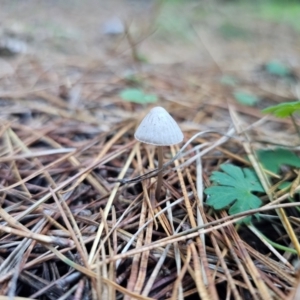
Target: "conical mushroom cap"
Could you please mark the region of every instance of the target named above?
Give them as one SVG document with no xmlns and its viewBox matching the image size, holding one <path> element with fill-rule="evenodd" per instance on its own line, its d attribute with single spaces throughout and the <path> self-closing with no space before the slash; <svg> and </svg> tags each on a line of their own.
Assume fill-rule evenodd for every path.
<svg viewBox="0 0 300 300">
<path fill-rule="evenodd" d="M 171 116 L 164 108 L 160 107 L 155 107 L 147 114 L 140 124 L 135 133 L 135 138 L 142 142 L 159 146 L 167 146 L 177 144 L 182 142 L 184 136 L 181 130 L 175 120 Z"/>
</svg>

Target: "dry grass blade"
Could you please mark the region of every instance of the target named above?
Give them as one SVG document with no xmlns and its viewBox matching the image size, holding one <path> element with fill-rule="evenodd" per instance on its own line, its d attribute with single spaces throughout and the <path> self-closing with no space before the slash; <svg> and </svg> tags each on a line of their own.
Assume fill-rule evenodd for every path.
<svg viewBox="0 0 300 300">
<path fill-rule="evenodd" d="M 292 268 L 292 266 L 288 261 L 288 260 L 283 257 L 271 244 L 267 242 L 260 232 L 252 225 L 249 225 L 248 227 L 261 241 L 263 243 L 267 246 L 270 250 L 283 264 L 287 265 Z"/>
<path fill-rule="evenodd" d="M 226 232 L 225 232 L 224 228 L 221 228 L 221 232 L 223 237 L 224 237 L 227 248 L 231 255 L 235 261 L 242 276 L 246 284 L 246 286 L 250 293 L 253 299 L 259 299 L 259 297 L 257 294 L 257 292 L 253 286 L 253 285 L 250 280 L 248 275 L 242 262 L 238 257 L 238 255 L 236 252 L 236 250 L 231 241 L 228 237 Z M 232 230 L 234 230 L 234 228 L 230 227 L 229 226 L 229 231 Z"/>
<path fill-rule="evenodd" d="M 234 241 L 238 249 L 238 253 L 240 257 L 240 259 L 244 262 L 245 266 L 250 274 L 258 289 L 260 293 L 260 297 L 263 299 L 270 299 L 271 295 L 271 293 L 267 286 L 262 278 L 260 273 L 243 244 L 237 232 L 233 230 L 232 229 L 233 237 Z"/>
<path fill-rule="evenodd" d="M 184 264 L 183 268 L 181 268 L 181 257 L 180 248 L 177 242 L 173 243 L 174 250 L 174 254 L 176 266 L 176 271 L 178 278 L 182 278 L 185 274 L 187 267 L 188 269 L 188 264 Z M 173 290 L 173 296 L 174 298 L 176 294 L 177 299 L 183 300 L 183 293 L 182 280 L 177 280 L 174 285 Z M 166 204 L 168 209 L 167 208 L 168 217 L 170 224 L 172 228 L 171 235 L 175 232 L 173 224 L 174 221 L 171 207 L 169 202 L 168 200 Z M 190 261 L 190 256 L 189 259 Z"/>
<path fill-rule="evenodd" d="M 215 250 L 219 260 L 221 266 L 228 282 L 228 287 L 231 293 L 233 294 L 235 300 L 236 299 L 242 299 L 241 296 L 238 291 L 234 281 L 233 280 L 229 270 L 227 266 L 222 253 L 217 242 L 217 240 L 215 237 L 213 232 L 212 231 L 211 239 Z"/>
<path fill-rule="evenodd" d="M 139 253 L 134 256 L 132 260 L 132 264 L 130 274 L 127 285 L 127 290 L 132 291 L 133 291 L 137 283 L 139 271 L 140 269 L 140 264 L 142 263 L 141 258 L 141 254 Z M 146 202 L 143 202 L 140 214 L 139 227 L 139 228 L 143 226 L 145 222 L 147 213 L 147 206 Z M 141 247 L 143 244 L 144 237 L 144 233 L 142 232 L 137 236 L 136 247 L 137 249 Z M 128 297 L 125 297 L 126 300 L 128 300 Z"/>
<path fill-rule="evenodd" d="M 183 241 L 194 238 L 199 235 L 199 230 L 202 229 L 200 233 L 206 234 L 220 228 L 225 227 L 238 221 L 244 218 L 245 216 L 254 214 L 258 212 L 273 209 L 280 207 L 290 207 L 300 205 L 300 202 L 294 202 L 296 203 L 285 204 L 273 206 L 269 205 L 265 207 L 259 209 L 249 210 L 249 211 L 230 216 L 225 217 L 205 224 L 201 226 L 197 227 L 192 230 L 190 229 L 178 234 L 168 237 L 164 238 L 157 242 L 154 242 L 150 245 L 142 247 L 137 250 L 132 250 L 116 255 L 106 260 L 105 259 L 105 263 L 112 261 L 117 261 L 115 260 L 123 259 L 142 252 L 146 250 L 150 250 L 167 245 L 174 242 Z M 92 268 L 98 267 L 97 265 L 93 265 Z M 183 202 L 180 198 L 178 202 Z M 144 228 L 138 230 L 138 234 L 139 232 Z M 163 210 L 158 213 L 163 213 Z M 204 228 L 209 227 L 211 228 L 204 229 Z M 196 230 L 198 232 L 192 232 Z M 102 264 L 103 262 L 99 263 Z"/>
<path fill-rule="evenodd" d="M 255 157 L 248 141 L 244 141 L 243 145 L 248 156 L 255 170 L 259 177 L 262 184 L 270 199 L 270 201 L 273 201 L 273 196 L 269 193 L 270 187 L 266 176 Z M 299 257 L 300 255 L 300 245 L 297 237 L 290 223 L 284 210 L 280 208 L 277 211 L 277 212 L 287 232 L 288 233 L 295 248 L 297 251 Z M 238 117 L 233 108 L 230 108 L 230 112 L 235 126 L 236 126 L 237 132 L 239 133 L 243 131 L 241 127 L 240 122 Z"/>
<path fill-rule="evenodd" d="M 134 288 L 134 292 L 141 295 L 141 291 L 144 285 L 144 282 L 146 278 L 147 274 L 147 268 L 150 252 L 151 251 L 146 251 L 142 253 L 138 275 L 138 279 L 136 283 Z M 148 226 L 147 228 L 145 237 L 144 241 L 144 245 L 150 244 L 152 239 L 153 227 L 153 222 L 151 222 Z M 149 208 L 148 217 L 149 220 L 152 217 L 151 208 Z M 151 195 L 152 198 L 154 198 L 154 190 L 152 190 Z"/>
<path fill-rule="evenodd" d="M 15 229 L 5 226 L 0 225 L 0 230 L 4 232 L 16 235 L 22 237 L 24 237 L 38 241 L 42 243 L 51 244 L 62 246 L 68 246 L 68 247 L 73 245 L 73 243 L 66 239 L 59 238 L 47 236 L 36 233 L 29 232 L 28 230 L 24 231 L 16 229 Z"/>
<path fill-rule="evenodd" d="M 174 284 L 172 296 L 170 299 L 172 300 L 176 300 L 179 299 L 178 295 L 178 291 L 184 276 L 187 270 L 189 263 L 190 265 L 191 255 L 191 249 L 189 246 L 187 249 L 187 253 L 185 262 Z M 181 297 L 183 296 L 182 294 Z"/>
<path fill-rule="evenodd" d="M 103 221 L 99 226 L 96 237 L 89 255 L 89 263 L 93 262 L 95 258 L 96 249 L 97 247 L 102 234 L 103 228 Z M 111 193 L 104 210 L 104 217 L 106 218 L 111 208 L 112 204 L 112 203 L 120 185 L 121 184 L 117 183 Z M 136 144 L 130 154 L 118 178 L 122 179 L 126 173 L 137 150 L 138 145 Z"/>
<path fill-rule="evenodd" d="M 195 246 L 193 243 L 188 244 L 190 245 L 192 254 L 194 267 L 195 277 L 195 282 L 197 287 L 198 293 L 201 299 L 208 300 L 210 299 L 206 286 L 205 286 L 201 270 L 201 266 L 199 261 L 199 257 Z"/>
</svg>

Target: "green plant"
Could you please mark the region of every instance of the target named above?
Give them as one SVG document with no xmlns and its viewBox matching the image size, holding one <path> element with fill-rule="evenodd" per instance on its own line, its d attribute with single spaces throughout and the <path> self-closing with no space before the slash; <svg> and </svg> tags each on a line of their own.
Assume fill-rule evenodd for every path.
<svg viewBox="0 0 300 300">
<path fill-rule="evenodd" d="M 235 92 L 234 93 L 234 97 L 236 100 L 238 102 L 244 105 L 250 106 L 254 106 L 260 99 L 255 95 L 251 94 L 247 92 L 241 91 L 237 91 Z"/>
<path fill-rule="evenodd" d="M 254 171 L 248 168 L 242 168 L 229 164 L 224 164 L 219 167 L 224 172 L 214 171 L 210 178 L 213 182 L 214 185 L 205 189 L 204 193 L 209 196 L 206 202 L 207 204 L 217 210 L 220 210 L 230 206 L 229 213 L 231 215 L 243 212 L 260 207 L 263 202 L 255 195 L 251 192 L 265 192 Z M 243 218 L 243 222 L 248 222 L 251 220 L 251 216 Z"/>
<path fill-rule="evenodd" d="M 258 237 L 266 243 L 277 249 L 291 253 L 296 254 L 297 254 L 297 251 L 294 249 L 290 247 L 287 247 L 278 243 L 274 242 L 265 235 L 258 229 L 252 224 L 248 224 L 248 228 Z"/>
<path fill-rule="evenodd" d="M 296 130 L 299 137 L 300 139 L 300 131 L 299 126 L 298 126 L 294 117 L 294 114 L 299 112 L 300 110 L 300 101 L 295 101 L 293 102 L 287 102 L 281 103 L 277 105 L 273 106 L 267 108 L 262 111 L 264 113 L 270 113 L 277 117 L 282 118 L 290 117 Z"/>
<path fill-rule="evenodd" d="M 275 148 L 277 149 L 267 150 L 258 150 L 257 153 L 259 160 L 264 167 L 266 169 L 274 173 L 279 173 L 280 167 L 282 165 L 288 165 L 294 167 L 300 167 L 300 159 L 296 154 L 291 151 L 287 149 L 279 148 Z"/>
<path fill-rule="evenodd" d="M 141 89 L 127 88 L 129 89 L 125 89 L 119 94 L 122 99 L 129 102 L 132 102 L 140 104 L 154 103 L 157 102 L 158 99 L 156 95 L 150 94 L 145 94 Z"/>
<path fill-rule="evenodd" d="M 266 71 L 271 75 L 277 76 L 280 77 L 286 77 L 291 75 L 291 71 L 287 66 L 283 64 L 278 61 L 274 60 L 269 62 L 265 65 Z"/>
<path fill-rule="evenodd" d="M 299 32 L 300 28 L 299 19 L 300 8 L 299 1 L 259 1 L 259 5 L 255 5 L 260 9 L 257 10 L 257 14 L 264 19 L 277 23 L 285 24 L 290 26 Z"/>
<path fill-rule="evenodd" d="M 266 113 L 270 113 L 279 118 L 283 118 L 290 117 L 295 113 L 296 113 L 300 111 L 300 101 L 294 101 L 292 102 L 287 102 L 281 103 L 277 105 L 268 107 L 261 112 Z"/>
</svg>

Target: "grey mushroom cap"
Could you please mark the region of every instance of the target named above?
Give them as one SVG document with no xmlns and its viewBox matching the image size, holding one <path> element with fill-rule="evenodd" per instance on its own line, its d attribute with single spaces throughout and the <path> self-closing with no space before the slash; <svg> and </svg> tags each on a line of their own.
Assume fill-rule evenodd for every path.
<svg viewBox="0 0 300 300">
<path fill-rule="evenodd" d="M 171 116 L 164 108 L 160 107 L 154 107 L 145 117 L 140 124 L 137 129 L 134 136 L 137 140 L 145 143 L 154 145 L 159 146 L 168 146 L 180 143 L 184 137 L 182 132 L 175 120 Z"/>
</svg>

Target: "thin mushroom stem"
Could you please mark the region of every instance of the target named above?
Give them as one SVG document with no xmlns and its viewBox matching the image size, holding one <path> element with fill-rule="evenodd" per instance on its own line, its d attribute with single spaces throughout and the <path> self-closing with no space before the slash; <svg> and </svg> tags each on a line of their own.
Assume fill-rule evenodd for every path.
<svg viewBox="0 0 300 300">
<path fill-rule="evenodd" d="M 159 201 L 160 197 L 161 189 L 162 185 L 163 173 L 161 170 L 158 174 L 158 176 L 155 195 L 157 201 Z M 158 169 L 161 169 L 163 165 L 163 148 L 162 146 L 158 146 L 157 148 L 158 154 Z"/>
</svg>

